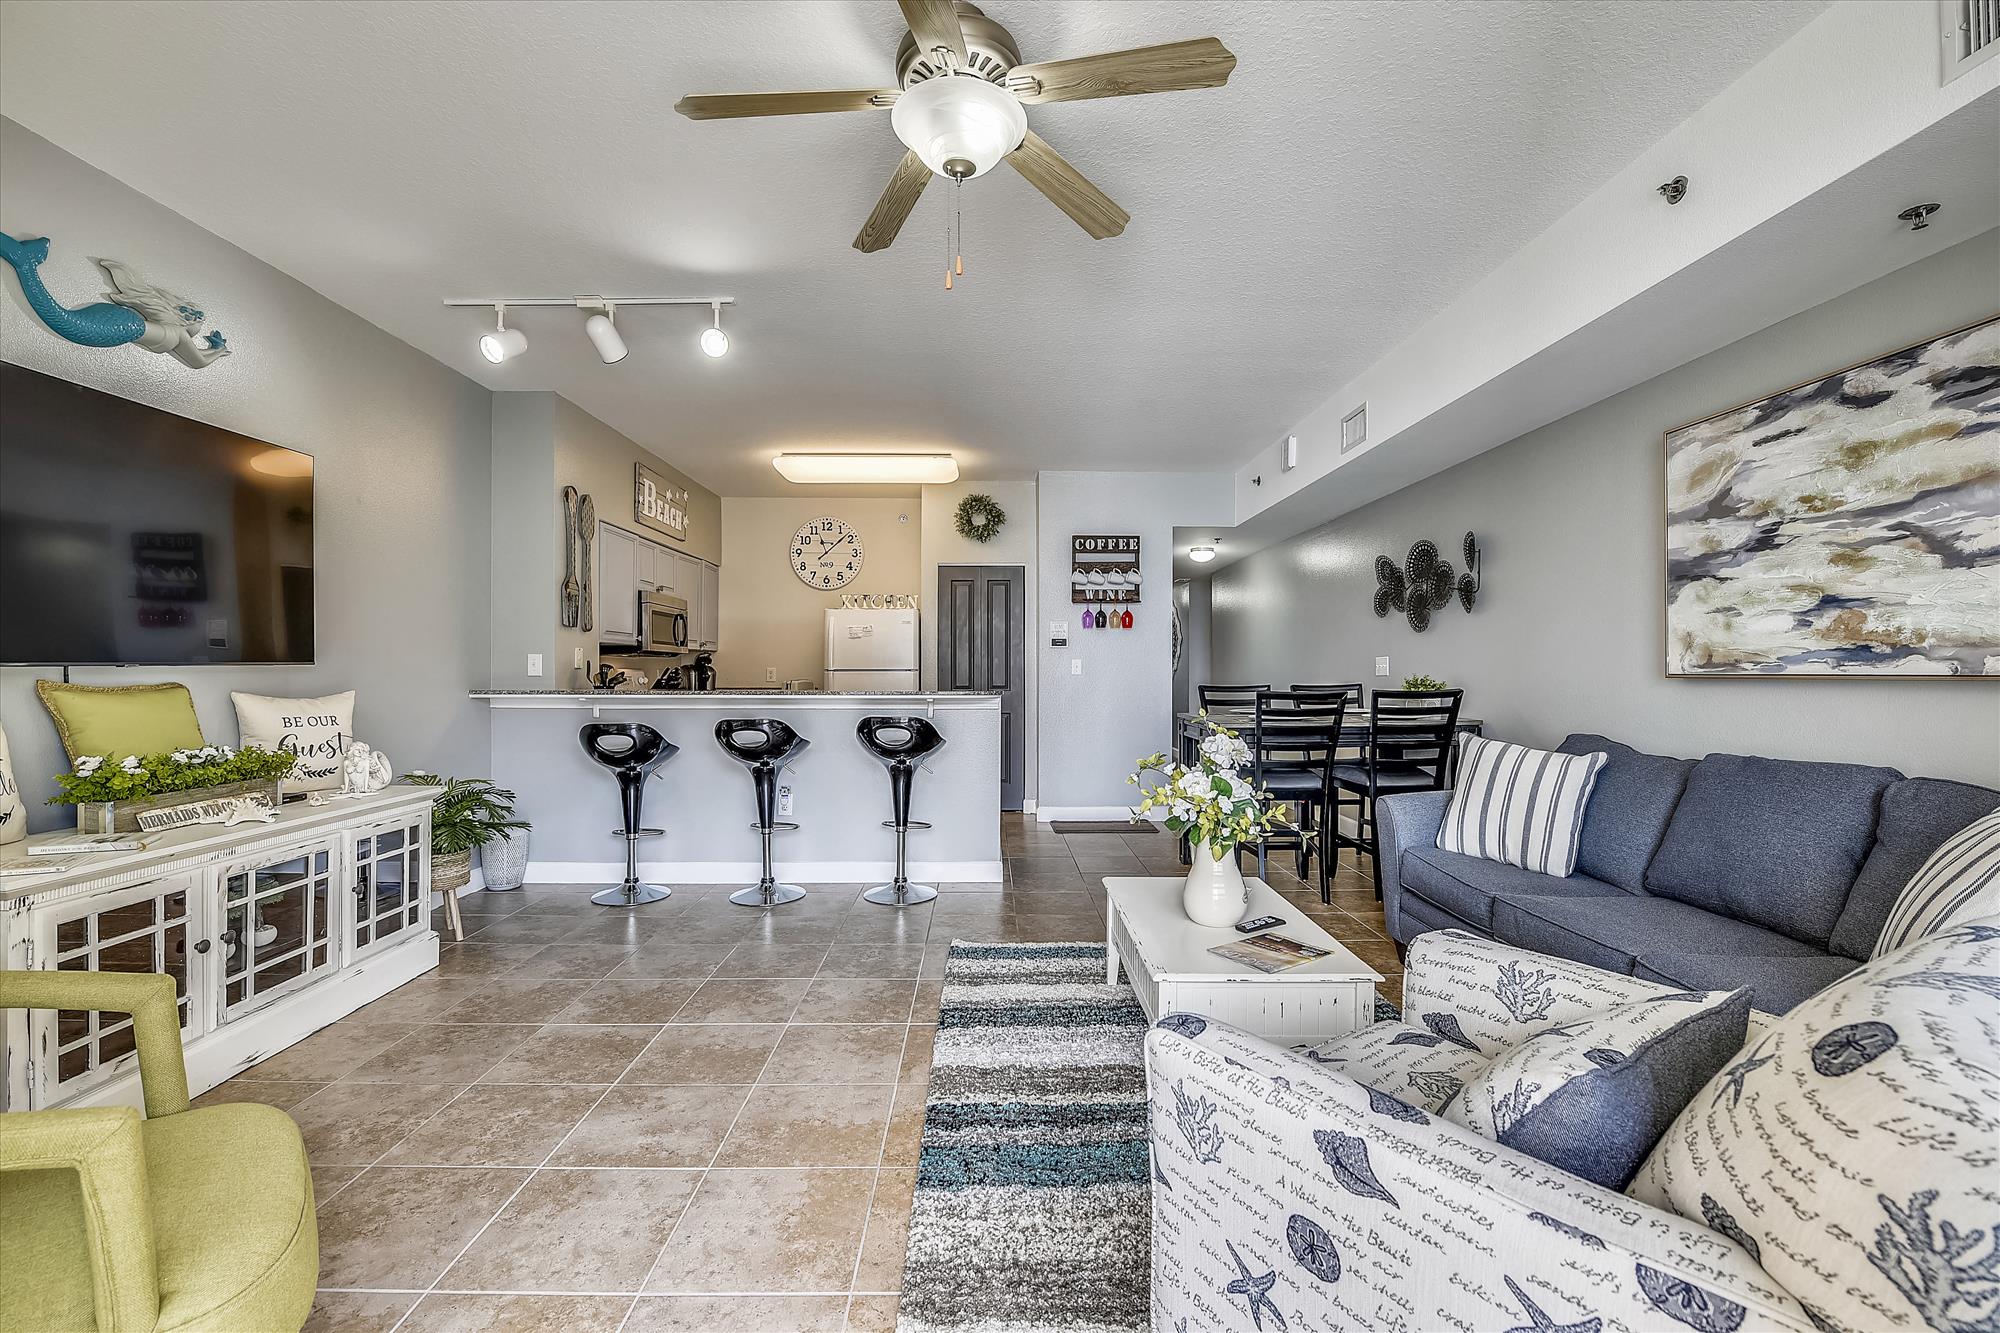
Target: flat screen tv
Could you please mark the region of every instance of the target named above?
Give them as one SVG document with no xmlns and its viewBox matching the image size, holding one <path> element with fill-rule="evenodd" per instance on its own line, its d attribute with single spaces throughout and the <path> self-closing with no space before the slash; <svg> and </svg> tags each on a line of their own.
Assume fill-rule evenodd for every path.
<svg viewBox="0 0 2000 1333">
<path fill-rule="evenodd" d="M 241 663 L 310 663 L 314 657 L 314 460 L 308 455 L 8 363 L 0 363 L 0 663 L 43 665 L 182 665 Z"/>
</svg>

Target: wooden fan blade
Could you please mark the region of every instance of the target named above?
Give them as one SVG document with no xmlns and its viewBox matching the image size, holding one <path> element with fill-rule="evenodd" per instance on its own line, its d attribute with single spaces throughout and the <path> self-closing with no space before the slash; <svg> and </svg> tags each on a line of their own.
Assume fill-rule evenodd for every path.
<svg viewBox="0 0 2000 1333">
<path fill-rule="evenodd" d="M 1007 84 L 1023 103 L 1034 104 L 1214 87 L 1225 84 L 1235 65 L 1235 57 L 1215 37 L 1209 37 L 1072 59 L 1016 66 L 1008 73 Z"/>
<path fill-rule="evenodd" d="M 774 116 L 892 108 L 899 93 L 892 89 L 863 89 L 858 90 L 779 92 L 736 94 L 699 94 L 685 96 L 676 103 L 675 110 L 689 119 L 698 120 Z"/>
<path fill-rule="evenodd" d="M 914 151 L 908 151 L 896 168 L 872 212 L 853 242 L 853 247 L 866 253 L 885 249 L 892 243 L 933 174 Z"/>
<path fill-rule="evenodd" d="M 1097 240 L 1121 234 L 1131 216 L 1079 173 L 1044 140 L 1030 129 L 1020 146 L 1005 159 L 1033 185 Z"/>
<path fill-rule="evenodd" d="M 961 24 L 952 0 L 898 0 L 901 10 L 921 54 L 941 45 L 953 51 L 960 69 L 968 64 L 968 53 Z"/>
</svg>

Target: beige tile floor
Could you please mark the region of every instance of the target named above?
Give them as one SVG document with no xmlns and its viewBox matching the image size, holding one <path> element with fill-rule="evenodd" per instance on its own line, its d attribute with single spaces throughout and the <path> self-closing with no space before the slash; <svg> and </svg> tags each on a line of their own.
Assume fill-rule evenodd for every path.
<svg viewBox="0 0 2000 1333">
<path fill-rule="evenodd" d="M 630 912 L 596 908 L 579 886 L 541 886 L 465 899 L 466 941 L 444 946 L 438 968 L 206 1094 L 200 1101 L 260 1100 L 288 1108 L 306 1135 L 318 1201 L 322 1291 L 309 1329 L 362 1333 L 529 1330 L 724 1333 L 893 1329 L 943 966 L 950 941 L 1102 939 L 1102 875 L 1179 872 L 1167 835 L 1059 835 L 1011 816 L 1003 827 L 1007 882 L 948 886 L 935 903 L 899 911 L 858 901 L 859 885 L 816 886 L 805 901 L 766 913 L 728 904 L 723 887 L 678 888 L 671 899 Z M 1271 881 L 1387 977 L 1384 995 L 1400 998 L 1400 971 L 1369 884 L 1346 854 L 1331 908 L 1274 862 Z"/>
</svg>

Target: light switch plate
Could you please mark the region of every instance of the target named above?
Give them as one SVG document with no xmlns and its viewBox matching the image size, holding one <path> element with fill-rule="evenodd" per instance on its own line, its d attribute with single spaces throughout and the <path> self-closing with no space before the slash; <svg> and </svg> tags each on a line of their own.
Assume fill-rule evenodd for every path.
<svg viewBox="0 0 2000 1333">
<path fill-rule="evenodd" d="M 1083 663 L 1081 658 L 1072 658 L 1070 662 L 1070 674 L 1077 676 L 1083 675 Z"/>
<path fill-rule="evenodd" d="M 527 664 L 526 675 L 530 677 L 540 677 L 543 673 L 543 659 L 542 654 L 527 654 Z"/>
<path fill-rule="evenodd" d="M 1390 658 L 1386 656 L 1379 656 L 1375 658 L 1374 676 L 1386 678 L 1390 676 Z"/>
</svg>

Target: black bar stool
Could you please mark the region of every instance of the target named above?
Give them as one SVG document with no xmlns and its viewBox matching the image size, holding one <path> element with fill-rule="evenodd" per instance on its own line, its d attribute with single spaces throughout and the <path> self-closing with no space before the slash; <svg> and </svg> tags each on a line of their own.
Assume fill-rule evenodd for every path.
<svg viewBox="0 0 2000 1333">
<path fill-rule="evenodd" d="M 776 882 L 773 868 L 772 833 L 798 829 L 796 822 L 777 822 L 777 774 L 811 744 L 783 721 L 758 718 L 737 718 L 718 721 L 713 731 L 718 745 L 731 757 L 748 767 L 756 794 L 757 820 L 750 828 L 761 837 L 762 873 L 758 884 L 732 893 L 729 901 L 743 906 L 770 907 L 803 899 L 806 890 L 796 885 Z"/>
<path fill-rule="evenodd" d="M 910 883 L 907 874 L 907 832 L 931 828 L 931 824 L 909 820 L 914 772 L 923 761 L 943 747 L 945 739 L 928 720 L 918 717 L 866 716 L 858 722 L 856 734 L 861 744 L 888 768 L 894 818 L 883 825 L 895 831 L 895 872 L 893 882 L 869 888 L 862 896 L 871 903 L 901 907 L 933 900 L 937 895 L 935 887 Z"/>
<path fill-rule="evenodd" d="M 639 882 L 637 847 L 640 838 L 663 836 L 664 830 L 643 827 L 640 821 L 645 781 L 680 749 L 665 739 L 658 731 L 641 723 L 588 723 L 580 728 L 579 739 L 587 755 L 613 772 L 619 784 L 624 826 L 612 834 L 625 840 L 626 873 L 622 883 L 593 893 L 592 901 L 601 905 L 629 907 L 666 899 L 672 891 L 667 887 Z"/>
</svg>

